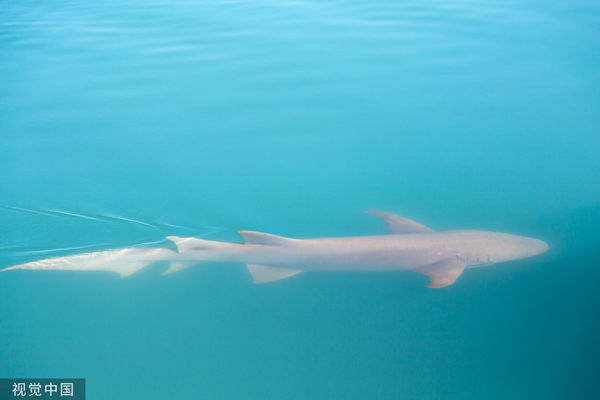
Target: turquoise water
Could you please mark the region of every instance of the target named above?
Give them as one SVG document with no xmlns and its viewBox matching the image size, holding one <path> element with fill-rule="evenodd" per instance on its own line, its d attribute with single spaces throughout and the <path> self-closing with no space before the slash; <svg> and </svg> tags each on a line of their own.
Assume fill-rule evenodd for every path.
<svg viewBox="0 0 600 400">
<path fill-rule="evenodd" d="M 405 215 L 439 230 L 465 228 L 510 232 L 544 239 L 552 249 L 542 256 L 465 272 L 455 285 L 441 290 L 425 289 L 426 278 L 410 273 L 308 273 L 268 285 L 253 285 L 243 264 L 208 264 L 163 277 L 164 264 L 156 264 L 126 279 L 107 273 L 11 271 L 0 275 L 0 377 L 85 377 L 89 399 L 154 399 L 177 398 L 229 399 L 558 399 L 594 397 L 600 356 L 600 297 L 598 293 L 600 242 L 600 5 L 591 1 L 293 1 L 53 1 L 5 0 L 0 9 L 0 268 L 54 256 L 127 246 L 166 246 L 166 235 L 194 236 L 239 242 L 238 228 L 298 237 L 381 234 L 384 225 L 361 211 L 379 208 Z"/>
</svg>

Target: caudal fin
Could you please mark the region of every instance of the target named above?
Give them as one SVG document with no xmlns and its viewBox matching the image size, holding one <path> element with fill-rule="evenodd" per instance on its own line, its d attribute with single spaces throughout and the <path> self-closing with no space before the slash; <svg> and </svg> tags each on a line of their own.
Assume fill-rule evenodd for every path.
<svg viewBox="0 0 600 400">
<path fill-rule="evenodd" d="M 168 259 L 169 254 L 174 254 L 173 251 L 165 249 L 154 249 L 127 248 L 122 249 L 73 255 L 71 256 L 50 258 L 10 267 L 3 269 L 2 271 L 14 270 L 18 269 L 27 270 L 52 270 L 75 271 L 106 271 L 118 273 L 122 277 L 127 277 L 157 261 Z"/>
</svg>

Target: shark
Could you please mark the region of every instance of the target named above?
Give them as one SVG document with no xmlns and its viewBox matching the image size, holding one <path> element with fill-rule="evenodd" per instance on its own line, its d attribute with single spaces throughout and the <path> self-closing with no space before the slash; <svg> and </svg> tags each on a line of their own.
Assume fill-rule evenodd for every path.
<svg viewBox="0 0 600 400">
<path fill-rule="evenodd" d="M 547 243 L 539 239 L 505 233 L 476 230 L 459 230 L 437 231 L 410 219 L 393 213 L 372 210 L 365 212 L 381 219 L 387 226 L 387 233 L 382 235 L 301 239 L 290 238 L 266 233 L 250 231 L 238 231 L 243 243 L 220 242 L 192 237 L 167 236 L 177 249 L 161 248 L 128 248 L 95 252 L 46 259 L 9 267 L 2 270 L 55 270 L 112 271 L 126 277 L 155 262 L 168 261 L 171 265 L 163 274 L 171 274 L 202 262 L 245 263 L 254 283 L 266 283 L 282 280 L 309 271 L 341 272 L 346 271 L 392 271 L 407 270 L 426 275 L 429 279 L 428 288 L 441 288 L 450 286 L 459 278 L 465 269 L 481 267 L 536 256 L 550 249 Z"/>
</svg>

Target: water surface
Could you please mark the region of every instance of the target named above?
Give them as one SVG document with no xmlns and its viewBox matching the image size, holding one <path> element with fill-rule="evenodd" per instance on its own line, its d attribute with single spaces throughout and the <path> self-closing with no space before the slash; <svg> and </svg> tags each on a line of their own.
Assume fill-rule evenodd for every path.
<svg viewBox="0 0 600 400">
<path fill-rule="evenodd" d="M 542 257 L 467 272 L 448 290 L 427 290 L 424 277 L 410 274 L 305 274 L 270 285 L 254 286 L 242 265 L 207 265 L 162 278 L 160 263 L 125 280 L 107 273 L 14 272 L 0 275 L 0 377 L 86 377 L 89 398 L 159 399 L 181 397 L 264 399 L 369 399 L 592 398 L 599 363 L 600 301 L 597 291 L 600 212 L 600 52 L 600 9 L 594 2 L 486 1 L 155 1 L 103 2 L 6 0 L 0 8 L 0 267 L 61 255 L 135 245 L 162 246 L 166 235 L 201 236 L 217 240 L 238 240 L 236 229 L 257 230 L 295 237 L 383 233 L 383 224 L 361 211 L 376 208 L 400 213 L 437 229 L 487 229 L 537 237 L 550 243 L 552 250 Z"/>
</svg>

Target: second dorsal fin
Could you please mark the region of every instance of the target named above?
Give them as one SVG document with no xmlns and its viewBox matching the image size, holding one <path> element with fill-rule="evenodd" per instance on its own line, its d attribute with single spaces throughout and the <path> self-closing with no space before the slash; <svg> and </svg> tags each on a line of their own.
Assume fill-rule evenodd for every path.
<svg viewBox="0 0 600 400">
<path fill-rule="evenodd" d="M 219 246 L 222 243 L 218 242 L 212 241 L 190 237 L 167 236 L 166 239 L 167 239 L 175 244 L 177 248 L 179 253 L 182 253 L 191 250 L 205 250 L 214 248 Z"/>
<path fill-rule="evenodd" d="M 387 225 L 389 234 L 401 234 L 414 233 L 433 232 L 432 229 L 415 221 L 409 219 L 396 214 L 383 211 L 371 210 L 365 212 L 368 214 L 373 215 L 383 220 Z"/>
<path fill-rule="evenodd" d="M 285 246 L 293 244 L 296 240 L 284 237 L 271 234 L 264 233 L 251 231 L 238 231 L 238 233 L 244 240 L 245 244 L 257 244 L 277 246 Z"/>
</svg>

